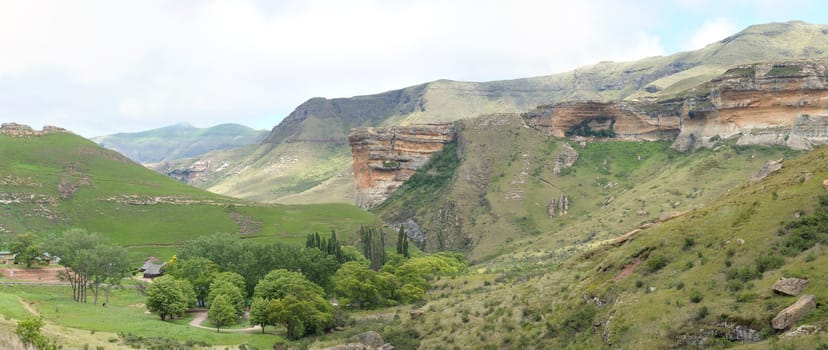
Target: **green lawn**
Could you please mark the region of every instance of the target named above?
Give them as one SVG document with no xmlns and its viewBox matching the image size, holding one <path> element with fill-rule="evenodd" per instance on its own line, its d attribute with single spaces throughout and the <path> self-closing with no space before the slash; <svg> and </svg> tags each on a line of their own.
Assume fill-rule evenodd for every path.
<svg viewBox="0 0 828 350">
<path fill-rule="evenodd" d="M 225 332 L 217 333 L 213 330 L 209 330 L 188 326 L 192 316 L 187 315 L 180 319 L 169 321 L 161 321 L 157 315 L 147 313 L 143 305 L 145 297 L 138 295 L 133 289 L 113 290 L 108 306 L 104 307 L 88 303 L 76 303 L 71 300 L 71 289 L 66 287 L 20 286 L 0 286 L 0 314 L 7 315 L 12 318 L 19 319 L 29 315 L 16 299 L 17 297 L 33 302 L 34 308 L 40 312 L 48 322 L 61 326 L 89 331 L 113 333 L 130 333 L 147 337 L 159 337 L 175 339 L 182 341 L 193 340 L 203 341 L 215 345 L 226 345 L 249 344 L 263 349 L 270 348 L 274 342 L 283 339 L 278 335 L 271 334 L 277 329 L 269 326 L 265 335 L 259 332 L 247 333 L 235 333 Z"/>
</svg>

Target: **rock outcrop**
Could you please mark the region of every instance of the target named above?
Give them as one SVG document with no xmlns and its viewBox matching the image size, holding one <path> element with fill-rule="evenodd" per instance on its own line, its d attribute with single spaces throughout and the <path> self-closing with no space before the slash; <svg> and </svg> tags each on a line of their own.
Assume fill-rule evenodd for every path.
<svg viewBox="0 0 828 350">
<path fill-rule="evenodd" d="M 774 292 L 786 295 L 793 296 L 799 295 L 808 283 L 808 280 L 796 278 L 781 278 L 774 284 L 772 288 Z"/>
<path fill-rule="evenodd" d="M 547 206 L 547 213 L 550 218 L 557 216 L 563 216 L 567 214 L 569 209 L 569 197 L 563 193 L 558 199 L 552 198 L 549 202 Z"/>
<path fill-rule="evenodd" d="M 351 131 L 348 138 L 352 151 L 355 182 L 355 204 L 362 208 L 371 208 L 381 203 L 386 199 L 409 178 L 413 175 L 418 168 L 427 163 L 433 154 L 443 149 L 446 144 L 455 140 L 456 134 L 454 124 L 450 123 L 442 123 L 391 127 L 389 128 L 358 128 Z"/>
<path fill-rule="evenodd" d="M 350 339 L 351 343 L 336 345 L 336 346 L 324 348 L 324 350 L 393 350 L 394 346 L 388 343 L 386 343 L 380 334 L 374 331 L 370 331 L 353 336 Z"/>
<path fill-rule="evenodd" d="M 803 295 L 793 304 L 782 310 L 777 316 L 772 319 L 772 328 L 779 330 L 787 329 L 806 316 L 808 312 L 816 308 L 815 297 L 812 295 Z"/>
<path fill-rule="evenodd" d="M 616 102 L 575 101 L 541 106 L 523 115 L 527 124 L 551 136 L 561 137 L 577 135 L 582 136 L 610 136 L 624 139 L 657 140 L 672 140 L 679 134 L 681 122 L 679 112 L 675 109 L 666 113 L 647 113 L 652 105 L 647 103 L 620 101 Z"/>
<path fill-rule="evenodd" d="M 828 61 L 823 59 L 788 61 L 738 66 L 730 69 L 724 74 L 680 96 L 660 99 L 610 102 L 574 101 L 542 106 L 523 115 L 526 124 L 550 135 L 560 137 L 568 136 L 611 137 L 630 140 L 674 140 L 673 148 L 682 151 L 711 146 L 724 139 L 733 139 L 738 144 L 784 145 L 794 149 L 807 150 L 819 145 L 828 143 Z"/>
<path fill-rule="evenodd" d="M 567 143 L 563 143 L 562 150 L 555 156 L 554 163 L 552 171 L 554 175 L 561 175 L 563 170 L 570 168 L 577 161 L 579 157 L 579 153 L 572 147 Z"/>
<path fill-rule="evenodd" d="M 39 136 L 58 133 L 71 133 L 70 131 L 56 126 L 44 126 L 42 130 L 38 131 L 27 125 L 15 123 L 3 123 L 0 127 L 0 135 L 5 135 L 14 137 L 18 137 Z"/>
<path fill-rule="evenodd" d="M 771 160 L 766 161 L 762 166 L 758 172 L 758 173 L 751 177 L 750 182 L 754 183 L 762 180 L 769 175 L 778 171 L 782 169 L 782 164 L 783 158 L 775 161 Z"/>
</svg>

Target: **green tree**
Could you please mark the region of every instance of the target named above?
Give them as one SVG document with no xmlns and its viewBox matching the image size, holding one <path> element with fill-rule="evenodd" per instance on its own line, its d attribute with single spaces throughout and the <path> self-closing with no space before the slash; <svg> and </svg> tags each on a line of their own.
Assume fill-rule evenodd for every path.
<svg viewBox="0 0 828 350">
<path fill-rule="evenodd" d="M 147 296 L 146 305 L 150 312 L 158 314 L 162 320 L 166 320 L 167 316 L 171 317 L 182 315 L 190 305 L 194 298 L 192 288 L 187 281 L 179 280 L 171 276 L 162 276 L 155 279 L 146 292 Z"/>
<path fill-rule="evenodd" d="M 219 270 L 219 266 L 209 259 L 202 257 L 190 257 L 185 259 L 179 259 L 170 266 L 165 266 L 165 273 L 179 279 L 184 279 L 190 282 L 196 295 L 196 306 L 205 306 L 210 287 L 214 276 Z"/>
<path fill-rule="evenodd" d="M 229 325 L 237 319 L 237 315 L 231 302 L 228 301 L 223 294 L 218 294 L 213 300 L 208 311 L 208 317 L 216 326 L 217 332 L 219 332 L 221 326 Z"/>
<path fill-rule="evenodd" d="M 262 333 L 266 332 L 265 331 L 265 326 L 271 324 L 269 319 L 268 312 L 268 307 L 270 303 L 270 299 L 258 298 L 258 297 L 253 299 L 250 310 L 250 320 L 251 324 L 256 325 L 260 325 L 262 329 Z"/>
<path fill-rule="evenodd" d="M 46 247 L 50 254 L 60 258 L 60 263 L 65 269 L 58 274 L 61 279 L 70 283 L 73 293 L 73 300 L 77 302 L 87 302 L 87 288 L 90 283 L 90 279 L 95 269 L 94 249 L 105 239 L 100 234 L 94 233 L 91 234 L 84 230 L 80 229 L 70 229 L 57 236 L 50 237 L 47 241 Z"/>
<path fill-rule="evenodd" d="M 287 334 L 290 339 L 297 339 L 309 334 L 320 334 L 326 330 L 333 326 L 333 307 L 326 301 L 322 298 L 318 296 L 310 299 L 298 298 L 293 295 L 289 295 L 282 299 L 272 300 L 268 307 L 268 311 L 270 322 L 277 325 L 284 325 L 287 330 Z"/>
<path fill-rule="evenodd" d="M 35 236 L 31 233 L 22 233 L 14 236 L 9 245 L 9 249 L 12 254 L 15 254 L 15 261 L 18 263 L 22 263 L 26 265 L 26 267 L 31 267 L 34 262 L 38 261 L 44 256 L 40 246 L 36 241 Z"/>
<path fill-rule="evenodd" d="M 332 327 L 334 322 L 333 307 L 324 297 L 324 290 L 319 286 L 307 280 L 301 273 L 281 269 L 277 269 L 267 274 L 255 287 L 254 298 L 271 299 L 268 308 L 268 324 L 282 324 L 288 329 L 288 337 L 296 339 L 308 334 L 314 333 L 319 334 Z"/>
<path fill-rule="evenodd" d="M 94 247 L 90 255 L 91 263 L 90 274 L 88 277 L 89 285 L 94 297 L 93 303 L 97 304 L 99 287 L 104 286 L 105 296 L 104 306 L 108 304 L 110 291 L 111 287 L 120 285 L 122 279 L 131 270 L 127 251 L 122 247 L 108 244 L 101 242 Z"/>
<path fill-rule="evenodd" d="M 350 305 L 359 308 L 369 308 L 383 305 L 381 295 L 377 285 L 377 273 L 366 266 L 357 262 L 348 262 L 343 264 L 333 277 L 335 293 L 341 298 L 341 302 L 345 305 Z"/>
<path fill-rule="evenodd" d="M 241 315 L 244 311 L 244 305 L 245 299 L 240 289 L 232 283 L 226 280 L 215 280 L 210 286 L 210 292 L 207 298 L 207 302 L 212 309 L 212 305 L 219 296 L 223 297 L 226 302 L 233 306 L 234 311 L 237 315 Z"/>
<path fill-rule="evenodd" d="M 406 258 L 410 257 L 408 246 L 408 240 L 404 230 L 404 226 L 401 225 L 399 229 L 396 247 L 396 252 Z"/>
<path fill-rule="evenodd" d="M 30 346 L 38 350 L 54 350 L 58 349 L 56 341 L 46 338 L 41 332 L 41 328 L 43 327 L 44 323 L 42 316 L 35 318 L 34 316 L 18 322 L 15 332 L 27 348 Z"/>
<path fill-rule="evenodd" d="M 242 294 L 243 298 L 247 298 L 246 287 L 246 282 L 245 278 L 241 275 L 235 272 L 226 271 L 224 272 L 216 273 L 213 277 L 213 283 L 220 281 L 225 281 L 230 283 L 236 286 Z"/>
<path fill-rule="evenodd" d="M 264 298 L 274 300 L 283 298 L 288 295 L 293 295 L 303 299 L 318 296 L 324 296 L 324 291 L 321 287 L 306 279 L 301 273 L 289 271 L 284 269 L 276 269 L 267 274 L 264 278 L 259 281 L 254 290 L 254 297 Z"/>
<path fill-rule="evenodd" d="M 373 227 L 367 228 L 363 226 L 360 229 L 360 234 L 362 245 L 362 251 L 366 258 L 368 258 L 371 262 L 370 267 L 372 270 L 377 271 L 385 264 L 385 248 L 384 235 L 382 230 Z"/>
</svg>

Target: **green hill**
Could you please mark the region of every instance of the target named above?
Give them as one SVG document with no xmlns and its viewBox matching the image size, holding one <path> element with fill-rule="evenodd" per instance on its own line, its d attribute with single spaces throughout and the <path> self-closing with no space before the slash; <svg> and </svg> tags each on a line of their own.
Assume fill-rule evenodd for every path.
<svg viewBox="0 0 828 350">
<path fill-rule="evenodd" d="M 40 136 L 18 137 L 0 135 L 0 230 L 6 236 L 23 232 L 49 232 L 78 227 L 101 233 L 129 249 L 134 258 L 139 259 L 148 255 L 169 256 L 177 244 L 197 236 L 221 232 L 239 233 L 249 240 L 303 242 L 305 235 L 314 231 L 325 232 L 336 228 L 348 241 L 358 226 L 376 221 L 372 215 L 350 205 L 338 204 L 288 206 L 282 205 L 264 205 L 222 196 L 186 185 L 142 167 L 120 154 L 100 147 L 92 142 L 68 133 L 56 133 Z"/>
<path fill-rule="evenodd" d="M 346 136 L 350 128 L 460 120 L 491 113 L 505 113 L 526 111 L 540 105 L 572 100 L 608 101 L 626 99 L 654 99 L 666 97 L 684 91 L 723 73 L 732 65 L 773 60 L 828 56 L 828 26 L 796 22 L 755 25 L 699 50 L 647 58 L 632 62 L 604 62 L 553 75 L 504 81 L 482 82 L 464 82 L 441 80 L 373 95 L 331 99 L 313 98 L 302 104 L 279 124 L 261 144 L 231 151 L 215 152 L 202 157 L 168 165 L 162 170 L 186 169 L 199 160 L 208 160 L 211 168 L 191 184 L 219 193 L 262 201 L 274 201 L 286 203 L 353 202 L 352 170 Z"/>
<path fill-rule="evenodd" d="M 796 156 L 797 152 L 779 148 L 728 145 L 712 150 L 701 150 L 694 153 L 681 153 L 670 149 L 670 142 L 589 141 L 582 144 L 564 139 L 549 137 L 536 130 L 524 127 L 520 115 L 501 114 L 463 120 L 459 128 L 459 159 L 454 149 L 442 153 L 431 162 L 449 164 L 441 167 L 426 167 L 420 170 L 389 199 L 373 211 L 391 225 L 414 221 L 426 238 L 423 244 L 428 250 L 459 249 L 467 251 L 472 261 L 481 261 L 519 250 L 527 244 L 544 247 L 544 254 L 560 254 L 561 250 L 572 249 L 624 233 L 648 221 L 701 206 L 747 180 L 757 172 L 765 161 Z M 570 168 L 562 167 L 559 174 L 555 173 L 556 160 L 565 148 L 577 153 L 577 160 Z M 569 204 L 565 215 L 559 207 L 551 217 L 548 208 L 551 201 L 560 202 L 563 195 Z"/>
<path fill-rule="evenodd" d="M 267 131 L 261 130 L 256 130 L 237 124 L 222 124 L 207 128 L 197 128 L 187 124 L 177 124 L 161 128 L 135 133 L 122 133 L 91 138 L 101 146 L 120 152 L 138 163 L 155 163 L 200 156 L 211 151 L 235 148 L 257 143 L 261 141 L 267 135 Z"/>
<path fill-rule="evenodd" d="M 781 336 L 801 324 L 814 325 L 823 330 L 828 324 L 825 308 L 828 297 L 825 216 L 828 211 L 828 192 L 822 183 L 828 176 L 828 148 L 823 147 L 798 159 L 785 161 L 782 170 L 754 184 L 743 181 L 709 203 L 690 209 L 683 216 L 643 229 L 623 244 L 608 240 L 597 243 L 567 258 L 548 252 L 549 240 L 568 239 L 567 230 L 552 237 L 538 236 L 514 241 L 519 251 L 478 267 L 474 274 L 444 281 L 435 290 L 433 300 L 420 309 L 426 312 L 416 320 L 404 320 L 401 327 L 421 333 L 420 348 L 565 348 L 578 349 L 619 348 L 627 349 L 684 348 L 813 349 L 828 347 L 824 334 L 792 336 Z M 786 331 L 774 330 L 770 320 L 799 297 L 775 294 L 770 287 L 781 277 L 796 277 L 810 280 L 802 293 L 815 295 L 817 307 Z M 645 191 L 651 185 L 644 183 L 627 191 Z M 616 230 L 609 230 L 605 236 L 609 240 L 618 237 Z M 676 159 L 673 163 L 691 162 L 687 159 Z"/>
</svg>

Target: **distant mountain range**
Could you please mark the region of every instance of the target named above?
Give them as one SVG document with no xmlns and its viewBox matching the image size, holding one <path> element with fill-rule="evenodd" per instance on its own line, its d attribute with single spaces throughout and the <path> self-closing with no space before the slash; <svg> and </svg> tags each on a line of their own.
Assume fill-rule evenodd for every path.
<svg viewBox="0 0 828 350">
<path fill-rule="evenodd" d="M 92 140 L 102 146 L 119 152 L 139 163 L 154 163 L 200 156 L 211 151 L 230 149 L 257 143 L 264 139 L 268 133 L 264 130 L 257 130 L 238 124 L 222 124 L 207 128 L 198 128 L 185 123 L 178 124 L 146 131 L 133 133 L 121 133 L 92 138 Z"/>
</svg>

